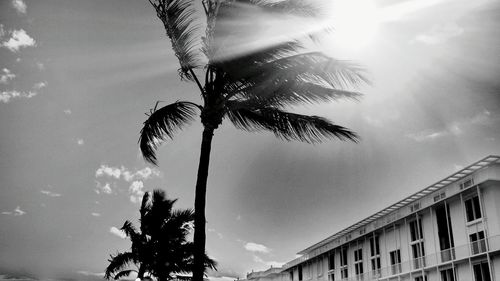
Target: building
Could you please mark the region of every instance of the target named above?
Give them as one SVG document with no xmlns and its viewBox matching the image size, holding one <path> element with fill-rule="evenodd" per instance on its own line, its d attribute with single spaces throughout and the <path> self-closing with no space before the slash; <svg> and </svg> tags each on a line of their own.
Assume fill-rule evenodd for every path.
<svg viewBox="0 0 500 281">
<path fill-rule="evenodd" d="M 300 257 L 285 264 L 281 269 L 281 275 L 266 275 L 267 271 L 253 274 L 261 281 L 315 281 L 360 280 L 455 281 L 500 281 L 500 156 L 489 156 L 414 194 L 299 252 Z M 256 279 L 250 274 L 247 279 Z"/>
</svg>

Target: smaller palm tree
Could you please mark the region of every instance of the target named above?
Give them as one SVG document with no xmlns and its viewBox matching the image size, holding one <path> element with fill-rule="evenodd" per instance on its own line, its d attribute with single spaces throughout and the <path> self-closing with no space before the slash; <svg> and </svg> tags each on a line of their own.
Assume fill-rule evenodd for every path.
<svg viewBox="0 0 500 281">
<path fill-rule="evenodd" d="M 185 279 L 181 276 L 192 273 L 194 243 L 187 240 L 187 235 L 192 231 L 193 213 L 192 209 L 174 210 L 173 206 L 177 200 L 167 199 L 165 191 L 155 189 L 152 193 L 148 192 L 143 195 L 140 211 L 140 228 L 138 229 L 127 219 L 121 229 L 132 242 L 130 251 L 119 253 L 112 255 L 105 273 L 105 279 L 115 278 L 115 280 L 126 277 L 135 272 L 138 278 L 142 280 L 149 276 L 154 277 L 160 281 L 165 281 L 175 279 Z M 216 262 L 205 255 L 205 268 L 210 268 L 215 270 Z"/>
</svg>

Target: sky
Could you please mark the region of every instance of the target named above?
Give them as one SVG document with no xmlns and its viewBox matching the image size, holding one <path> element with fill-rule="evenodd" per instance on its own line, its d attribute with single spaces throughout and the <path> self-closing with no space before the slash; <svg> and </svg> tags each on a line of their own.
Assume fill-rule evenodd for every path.
<svg viewBox="0 0 500 281">
<path fill-rule="evenodd" d="M 248 134 L 225 122 L 215 133 L 208 184 L 207 207 L 207 252 L 219 262 L 219 271 L 210 276 L 226 279 L 244 276 L 252 270 L 262 270 L 294 259 L 297 252 L 488 155 L 500 153 L 500 25 L 500 4 L 493 0 L 466 1 L 462 0 L 337 0 L 333 6 L 322 3 L 325 13 L 323 20 L 338 27 L 319 41 L 317 47 L 333 57 L 355 61 L 366 69 L 372 83 L 361 88 L 364 95 L 358 102 L 346 101 L 294 108 L 299 112 L 323 116 L 358 133 L 361 137 L 360 144 L 332 141 L 314 145 L 280 141 L 267 132 Z M 177 201 L 177 208 L 192 208 L 202 128 L 197 121 L 158 150 L 159 166 L 154 168 L 142 159 L 137 142 L 142 124 L 156 101 L 173 102 L 180 99 L 200 101 L 196 86 L 180 80 L 177 74 L 178 64 L 160 22 L 146 0 L 46 0 L 42 1 L 0 0 L 0 280 L 85 280 L 101 278 L 110 254 L 129 249 L 130 244 L 118 230 L 127 218 L 137 224 L 139 204 L 143 192 L 160 188 Z M 290 25 L 262 18 L 260 24 L 266 27 L 263 41 L 272 34 L 296 31 Z"/>
</svg>

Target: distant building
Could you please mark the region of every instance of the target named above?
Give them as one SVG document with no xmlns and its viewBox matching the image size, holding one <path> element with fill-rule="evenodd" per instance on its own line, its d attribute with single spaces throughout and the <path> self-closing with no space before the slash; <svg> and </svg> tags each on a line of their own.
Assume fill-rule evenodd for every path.
<svg viewBox="0 0 500 281">
<path fill-rule="evenodd" d="M 245 280 L 240 280 L 243 281 L 290 281 L 289 279 L 289 275 L 288 273 L 283 271 L 284 270 L 280 267 L 272 267 L 264 271 L 259 271 L 248 273 Z"/>
<path fill-rule="evenodd" d="M 281 269 L 287 276 L 286 281 L 382 280 L 435 281 L 500 281 L 500 156 L 489 156 L 416 193 L 317 243 L 298 253 L 302 256 L 285 264 Z"/>
</svg>

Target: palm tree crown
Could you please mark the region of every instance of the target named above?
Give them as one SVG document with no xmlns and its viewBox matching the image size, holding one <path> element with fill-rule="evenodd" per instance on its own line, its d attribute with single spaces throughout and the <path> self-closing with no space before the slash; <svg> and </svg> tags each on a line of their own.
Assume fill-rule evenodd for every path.
<svg viewBox="0 0 500 281">
<path fill-rule="evenodd" d="M 165 192 L 161 190 L 155 190 L 152 194 L 148 192 L 143 196 L 140 212 L 140 228 L 136 229 L 130 221 L 126 221 L 121 229 L 132 242 L 131 251 L 111 255 L 110 263 L 106 269 L 105 275 L 106 279 L 114 278 L 116 280 L 128 276 L 135 271 L 141 280 L 147 275 L 152 276 L 160 280 L 172 280 L 179 274 L 191 273 L 193 261 L 193 243 L 187 240 L 187 236 L 192 229 L 193 211 L 188 209 L 184 210 L 174 210 L 173 206 L 176 201 L 167 198 Z M 215 268 L 215 262 L 205 256 L 206 267 Z M 135 265 L 137 269 L 128 269 L 128 265 Z"/>
<path fill-rule="evenodd" d="M 198 112 L 204 127 L 195 196 L 195 231 L 194 238 L 195 250 L 194 281 L 203 281 L 203 258 L 205 246 L 205 200 L 211 144 L 214 131 L 226 119 L 233 123 L 237 128 L 251 132 L 259 130 L 271 131 L 277 137 L 284 140 L 296 140 L 309 143 L 315 143 L 330 139 L 358 141 L 357 135 L 347 128 L 334 124 L 325 118 L 298 114 L 286 111 L 291 106 L 331 101 L 343 98 L 358 99 L 359 93 L 344 89 L 367 82 L 361 68 L 350 62 L 333 59 L 320 52 L 306 52 L 300 37 L 270 44 L 250 52 L 233 54 L 228 43 L 239 39 L 248 31 L 232 24 L 239 18 L 257 16 L 256 12 L 274 15 L 292 14 L 296 16 L 307 17 L 316 15 L 318 11 L 304 0 L 267 1 L 263 0 L 202 0 L 206 19 L 206 32 L 202 37 L 195 21 L 197 14 L 194 7 L 194 0 L 149 0 L 163 24 L 180 64 L 179 74 L 181 78 L 196 83 L 201 95 L 202 104 L 185 101 L 178 101 L 160 108 L 155 107 L 150 113 L 140 133 L 140 148 L 145 159 L 150 163 L 157 164 L 156 151 L 161 142 L 173 137 L 175 132 L 194 120 Z M 245 9 L 252 6 L 256 9 Z"/>
</svg>

